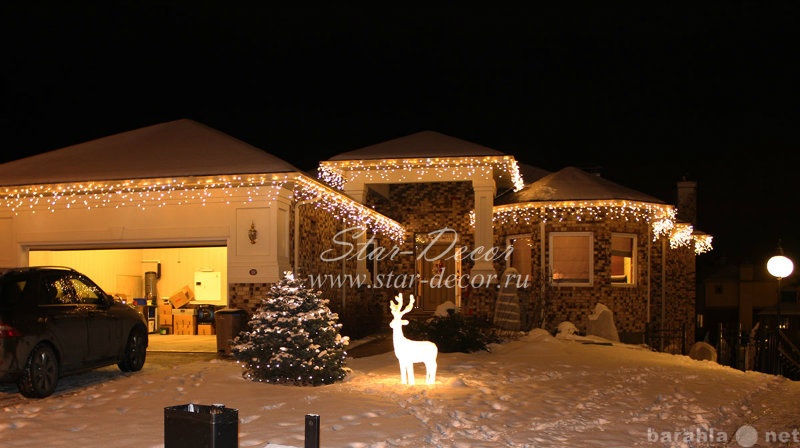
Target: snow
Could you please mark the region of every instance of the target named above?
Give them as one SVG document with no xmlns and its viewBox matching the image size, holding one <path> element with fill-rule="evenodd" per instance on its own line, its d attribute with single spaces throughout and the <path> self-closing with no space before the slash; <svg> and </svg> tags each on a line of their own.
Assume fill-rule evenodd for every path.
<svg viewBox="0 0 800 448">
<path fill-rule="evenodd" d="M 300 170 L 282 159 L 215 129 L 189 119 L 181 119 L 127 131 L 71 146 L 0 164 L 0 178 L 3 185 L 28 185 L 45 183 L 97 181 L 115 179 L 167 178 L 185 176 L 198 176 L 265 173 L 296 172 Z"/>
<path fill-rule="evenodd" d="M 360 358 L 347 357 L 348 375 L 341 382 L 320 386 L 288 386 L 243 380 L 242 369 L 232 358 L 216 357 L 171 365 L 148 364 L 138 373 L 121 373 L 113 366 L 63 380 L 70 386 L 45 399 L 24 399 L 11 386 L 0 388 L 0 438 L 4 447 L 164 447 L 164 408 L 178 405 L 219 403 L 238 410 L 238 447 L 304 447 L 306 415 L 319 414 L 321 447 L 603 447 L 674 446 L 679 447 L 800 446 L 800 382 L 752 371 L 744 372 L 709 361 L 694 360 L 686 356 L 652 352 L 642 347 L 567 333 L 555 338 L 542 329 L 475 353 L 439 353 L 436 385 L 425 385 L 423 365 L 416 367 L 416 385 L 401 385 L 397 360 L 392 352 Z M 351 349 L 363 341 L 352 341 Z"/>
<path fill-rule="evenodd" d="M 594 312 L 588 316 L 587 327 L 586 334 L 597 336 L 616 342 L 620 342 L 617 329 L 614 322 L 613 313 L 608 307 L 603 304 L 598 302 L 595 307 Z"/>
</svg>

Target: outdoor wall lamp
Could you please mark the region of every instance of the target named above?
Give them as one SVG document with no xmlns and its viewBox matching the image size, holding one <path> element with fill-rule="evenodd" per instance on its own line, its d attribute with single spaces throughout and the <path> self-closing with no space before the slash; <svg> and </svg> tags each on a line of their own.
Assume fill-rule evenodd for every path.
<svg viewBox="0 0 800 448">
<path fill-rule="evenodd" d="M 255 244 L 257 239 L 258 232 L 255 227 L 254 222 L 252 222 L 250 228 L 248 232 L 248 237 L 251 244 Z"/>
</svg>

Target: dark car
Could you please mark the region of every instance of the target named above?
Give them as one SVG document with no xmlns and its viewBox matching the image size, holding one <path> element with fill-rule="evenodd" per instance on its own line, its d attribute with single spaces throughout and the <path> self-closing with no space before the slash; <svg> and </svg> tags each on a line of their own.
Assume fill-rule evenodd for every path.
<svg viewBox="0 0 800 448">
<path fill-rule="evenodd" d="M 15 383 L 23 396 L 34 398 L 46 397 L 53 393 L 60 378 L 66 375 L 115 364 L 124 372 L 140 371 L 145 363 L 148 341 L 147 321 L 143 314 L 129 305 L 117 301 L 85 275 L 67 267 L 20 267 L 16 268 L 0 268 L 0 383 Z"/>
</svg>

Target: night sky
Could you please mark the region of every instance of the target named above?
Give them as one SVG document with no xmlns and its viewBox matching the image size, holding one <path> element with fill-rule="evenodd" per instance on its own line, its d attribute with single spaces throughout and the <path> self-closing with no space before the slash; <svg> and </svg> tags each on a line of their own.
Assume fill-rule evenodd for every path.
<svg viewBox="0 0 800 448">
<path fill-rule="evenodd" d="M 553 171 L 570 165 L 599 172 L 608 179 L 674 203 L 677 182 L 683 179 L 698 181 L 698 229 L 714 235 L 714 251 L 697 259 L 706 264 L 724 259 L 765 263 L 781 239 L 786 256 L 800 257 L 797 216 L 800 177 L 795 160 L 800 144 L 800 50 L 800 8 L 793 2 L 696 2 L 683 5 L 662 2 L 633 9 L 608 9 L 609 2 L 565 2 L 521 8 L 405 7 L 305 9 L 269 6 L 269 2 L 144 2 L 99 7 L 82 2 L 6 2 L 0 8 L 0 126 L 3 162 L 182 117 L 193 119 L 263 149 L 305 170 L 336 154 L 425 130 L 433 130 L 514 155 L 522 162 Z"/>
</svg>

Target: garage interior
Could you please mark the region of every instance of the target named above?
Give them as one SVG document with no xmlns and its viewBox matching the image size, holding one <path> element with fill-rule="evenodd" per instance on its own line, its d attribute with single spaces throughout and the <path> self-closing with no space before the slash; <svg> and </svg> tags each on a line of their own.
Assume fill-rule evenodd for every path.
<svg viewBox="0 0 800 448">
<path fill-rule="evenodd" d="M 148 329 L 151 334 L 185 336 L 201 335 L 208 336 L 215 334 L 215 312 L 228 306 L 227 283 L 227 247 L 223 245 L 206 245 L 189 247 L 146 247 L 90 249 L 29 249 L 29 266 L 67 266 L 85 274 L 97 283 L 104 291 L 137 308 L 148 318 Z"/>
</svg>

